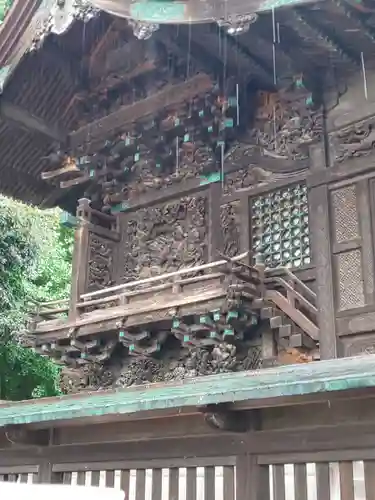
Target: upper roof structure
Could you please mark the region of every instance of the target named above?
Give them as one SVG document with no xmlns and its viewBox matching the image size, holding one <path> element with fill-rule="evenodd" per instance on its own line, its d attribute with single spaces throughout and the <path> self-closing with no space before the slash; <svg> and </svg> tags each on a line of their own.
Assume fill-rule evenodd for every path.
<svg viewBox="0 0 375 500">
<path fill-rule="evenodd" d="M 60 206 L 74 211 L 77 199 L 83 195 L 82 186 L 73 186 L 66 191 L 41 179 L 41 172 L 47 169 L 46 157 L 77 128 L 77 102 L 86 86 L 88 64 L 108 43 L 110 33 L 114 26 L 126 26 L 128 21 L 98 10 L 82 0 L 47 0 L 40 4 L 35 0 L 15 0 L 0 29 L 0 59 L 2 82 L 0 122 L 0 181 L 2 190 L 5 194 L 43 207 Z M 185 24 L 192 11 L 185 11 L 185 18 L 170 18 L 174 24 L 162 24 L 150 41 L 139 40 L 138 44 L 151 43 L 163 44 L 173 53 L 187 54 L 202 67 L 218 75 L 232 76 L 258 89 L 278 89 L 302 73 L 311 86 L 328 95 L 331 88 L 337 92 L 341 85 L 345 86 L 352 75 L 358 74 L 365 60 L 367 68 L 371 66 L 375 49 L 375 3 L 369 0 L 359 3 L 353 0 L 329 0 L 325 2 L 305 3 L 300 1 L 278 2 L 255 2 L 253 6 L 259 13 L 251 19 L 250 29 L 238 37 L 222 22 L 208 22 L 198 13 L 193 24 Z M 237 1 L 231 8 L 240 12 L 243 4 Z M 133 9 L 131 13 L 142 17 L 145 11 Z M 153 14 L 153 21 L 160 23 L 160 14 Z M 221 13 L 220 3 L 212 3 L 218 7 L 216 12 Z M 102 7 L 107 5 L 100 0 L 96 4 Z M 163 8 L 169 3 L 161 2 Z M 184 5 L 190 8 L 191 1 Z"/>
</svg>

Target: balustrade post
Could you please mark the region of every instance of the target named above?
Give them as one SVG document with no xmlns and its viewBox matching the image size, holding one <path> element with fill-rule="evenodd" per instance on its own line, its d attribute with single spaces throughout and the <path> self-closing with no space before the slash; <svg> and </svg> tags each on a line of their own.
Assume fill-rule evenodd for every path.
<svg viewBox="0 0 375 500">
<path fill-rule="evenodd" d="M 90 199 L 83 198 L 78 200 L 77 215 L 77 221 L 78 223 L 75 232 L 75 236 L 73 256 L 72 267 L 72 278 L 70 302 L 69 313 L 69 320 L 75 320 L 79 316 L 79 312 L 77 308 L 77 304 L 85 290 L 87 276 L 88 258 L 89 236 L 90 208 Z"/>
</svg>

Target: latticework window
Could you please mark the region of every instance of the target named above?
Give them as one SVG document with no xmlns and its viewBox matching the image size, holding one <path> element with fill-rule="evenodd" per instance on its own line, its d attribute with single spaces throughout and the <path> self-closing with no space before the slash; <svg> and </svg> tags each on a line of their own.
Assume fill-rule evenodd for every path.
<svg viewBox="0 0 375 500">
<path fill-rule="evenodd" d="M 267 267 L 285 266 L 290 267 L 301 267 L 311 263 L 310 251 L 308 213 L 307 190 L 306 185 L 294 185 L 253 199 L 251 204 L 252 216 L 252 247 L 255 253 L 262 252 Z"/>
</svg>

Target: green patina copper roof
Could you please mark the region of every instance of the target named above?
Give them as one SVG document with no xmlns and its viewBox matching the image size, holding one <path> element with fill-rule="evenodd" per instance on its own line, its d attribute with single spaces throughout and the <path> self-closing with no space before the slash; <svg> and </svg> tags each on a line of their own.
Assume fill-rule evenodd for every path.
<svg viewBox="0 0 375 500">
<path fill-rule="evenodd" d="M 196 407 L 227 402 L 242 402 L 254 399 L 262 407 L 262 400 L 289 396 L 295 396 L 353 389 L 375 387 L 375 355 L 370 356 L 323 361 L 302 365 L 293 365 L 253 372 L 242 372 L 209 376 L 177 383 L 155 384 L 114 391 L 106 391 L 76 396 L 69 396 L 12 403 L 0 407 L 0 426 L 77 419 L 75 418 L 128 414 L 142 411 L 178 409 L 184 407 Z"/>
</svg>

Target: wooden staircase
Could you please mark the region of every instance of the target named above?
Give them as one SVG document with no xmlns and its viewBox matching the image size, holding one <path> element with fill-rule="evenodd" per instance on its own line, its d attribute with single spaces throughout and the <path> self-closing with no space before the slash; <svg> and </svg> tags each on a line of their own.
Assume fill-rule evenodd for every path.
<svg viewBox="0 0 375 500">
<path fill-rule="evenodd" d="M 280 350 L 296 350 L 303 353 L 310 353 L 313 359 L 317 359 L 319 341 L 318 312 L 316 305 L 316 294 L 294 274 L 289 269 L 281 268 L 276 270 L 264 270 L 263 304 L 260 313 L 260 319 L 268 320 L 273 336 L 273 340 Z M 267 349 L 269 357 L 273 357 L 270 353 L 271 349 Z"/>
</svg>

